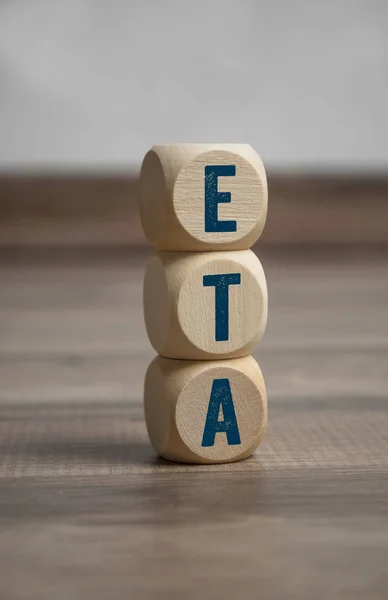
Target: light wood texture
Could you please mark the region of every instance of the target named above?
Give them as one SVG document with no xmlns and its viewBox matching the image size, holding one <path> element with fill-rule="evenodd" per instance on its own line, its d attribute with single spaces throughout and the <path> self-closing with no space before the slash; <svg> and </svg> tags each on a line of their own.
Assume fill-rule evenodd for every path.
<svg viewBox="0 0 388 600">
<path fill-rule="evenodd" d="M 146 256 L 130 252 L 53 251 L 0 252 L 0 596 L 7 600 L 130 600 L 227 600 L 234 598 L 276 600 L 386 600 L 388 585 L 388 461 L 387 442 L 388 420 L 388 255 L 385 249 L 351 247 L 333 250 L 326 244 L 320 248 L 262 248 L 260 253 L 271 294 L 271 310 L 265 339 L 254 353 L 265 375 L 269 401 L 268 431 L 256 454 L 241 462 L 218 465 L 179 465 L 156 458 L 145 428 L 142 401 L 144 375 L 154 353 L 148 342 L 142 317 L 142 287 Z"/>
<path fill-rule="evenodd" d="M 145 155 L 140 174 L 140 208 L 142 224 L 147 238 L 158 250 L 196 251 L 246 249 L 252 246 L 262 233 L 267 215 L 267 183 L 264 167 L 258 154 L 248 144 L 173 144 L 155 146 Z M 211 166 L 232 167 L 232 172 L 228 176 L 211 174 L 207 176 L 205 170 Z M 214 191 L 214 200 L 207 202 L 205 193 L 206 183 L 209 177 L 213 178 L 207 189 Z M 227 223 L 234 224 L 234 229 L 226 231 Z M 207 206 L 212 203 L 213 208 L 207 212 Z"/>
<path fill-rule="evenodd" d="M 156 357 L 147 370 L 144 398 L 146 425 L 152 443 L 157 453 L 166 459 L 178 462 L 204 464 L 232 462 L 244 459 L 251 455 L 259 445 L 264 436 L 267 423 L 267 401 L 265 385 L 261 370 L 253 357 L 249 357 L 219 361 L 185 361 Z"/>
<path fill-rule="evenodd" d="M 199 360 L 239 357 L 249 355 L 264 333 L 267 319 L 268 302 L 266 280 L 260 261 L 251 250 L 240 251 L 199 253 L 177 252 L 160 252 L 148 262 L 145 274 L 143 299 L 146 328 L 151 343 L 158 354 L 166 357 Z M 210 279 L 210 285 L 206 277 L 217 276 L 217 280 Z M 224 285 L 226 282 L 232 281 L 231 285 Z"/>
</svg>

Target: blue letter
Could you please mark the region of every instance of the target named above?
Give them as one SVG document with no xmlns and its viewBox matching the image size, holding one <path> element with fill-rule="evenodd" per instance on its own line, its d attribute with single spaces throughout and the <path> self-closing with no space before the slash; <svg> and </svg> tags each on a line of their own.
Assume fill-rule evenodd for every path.
<svg viewBox="0 0 388 600">
<path fill-rule="evenodd" d="M 230 192 L 218 192 L 217 183 L 218 176 L 235 176 L 236 172 L 236 165 L 221 165 L 217 166 L 205 166 L 205 232 L 233 232 L 237 230 L 236 220 L 224 221 L 218 221 L 218 203 L 231 203 L 231 196 Z"/>
<path fill-rule="evenodd" d="M 234 274 L 207 275 L 203 276 L 203 286 L 215 286 L 215 337 L 216 341 L 227 341 L 229 337 L 229 285 L 237 285 L 241 283 L 241 276 L 238 272 Z"/>
<path fill-rule="evenodd" d="M 214 446 L 216 433 L 221 432 L 226 432 L 228 445 L 240 445 L 241 443 L 229 381 L 226 377 L 225 379 L 214 379 L 211 392 L 207 416 L 202 441 L 202 447 L 207 447 Z M 222 405 L 223 421 L 218 420 L 220 408 Z"/>
</svg>

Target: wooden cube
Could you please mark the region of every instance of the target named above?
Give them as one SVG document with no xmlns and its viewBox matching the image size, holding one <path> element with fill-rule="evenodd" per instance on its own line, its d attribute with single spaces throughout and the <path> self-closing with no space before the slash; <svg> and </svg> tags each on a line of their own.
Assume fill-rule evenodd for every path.
<svg viewBox="0 0 388 600">
<path fill-rule="evenodd" d="M 146 424 L 151 441 L 157 453 L 168 460 L 187 463 L 217 463 L 238 461 L 251 455 L 258 446 L 265 433 L 267 422 L 267 404 L 266 389 L 261 370 L 253 358 L 250 356 L 242 358 L 218 361 L 194 361 L 174 360 L 158 357 L 150 364 L 146 375 L 144 397 L 144 404 Z"/>
<path fill-rule="evenodd" d="M 147 238 L 156 249 L 163 250 L 186 251 L 237 250 L 250 248 L 261 234 L 265 223 L 267 211 L 267 182 L 263 164 L 258 154 L 248 144 L 174 144 L 154 146 L 145 156 L 140 173 L 140 210 L 143 227 Z"/>
<path fill-rule="evenodd" d="M 145 323 L 150 341 L 157 353 L 165 357 L 198 360 L 239 357 L 249 355 L 264 333 L 267 319 L 267 288 L 264 272 L 259 260 L 251 250 L 240 251 L 199 253 L 195 252 L 160 252 L 149 260 L 146 270 L 143 295 Z"/>
</svg>

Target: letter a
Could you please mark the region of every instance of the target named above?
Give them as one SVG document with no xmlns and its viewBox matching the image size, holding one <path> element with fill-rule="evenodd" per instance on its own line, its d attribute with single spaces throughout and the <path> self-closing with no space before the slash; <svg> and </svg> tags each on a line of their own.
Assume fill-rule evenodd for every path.
<svg viewBox="0 0 388 600">
<path fill-rule="evenodd" d="M 214 446 L 216 433 L 225 432 L 226 434 L 228 445 L 237 445 L 241 444 L 240 436 L 232 396 L 229 379 L 214 379 L 212 387 L 208 409 L 201 447 L 207 447 Z M 223 421 L 218 421 L 220 408 L 222 406 L 223 417 Z"/>
</svg>

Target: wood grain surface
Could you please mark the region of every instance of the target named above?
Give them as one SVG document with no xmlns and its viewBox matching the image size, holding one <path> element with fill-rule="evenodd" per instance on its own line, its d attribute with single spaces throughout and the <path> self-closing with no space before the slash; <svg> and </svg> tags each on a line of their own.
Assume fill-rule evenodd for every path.
<svg viewBox="0 0 388 600">
<path fill-rule="evenodd" d="M 142 317 L 141 288 L 146 256 L 129 252 L 100 253 L 80 252 L 2 252 L 0 261 L 0 599 L 69 599 L 73 600 L 186 599 L 386 599 L 388 586 L 388 318 L 387 249 L 263 249 L 259 252 L 268 280 L 270 303 L 268 330 L 255 355 L 263 371 L 268 389 L 269 423 L 266 439 L 252 458 L 237 464 L 202 466 L 174 465 L 156 457 L 146 435 L 142 407 L 142 388 L 146 367 L 155 355 L 147 340 Z"/>
</svg>

